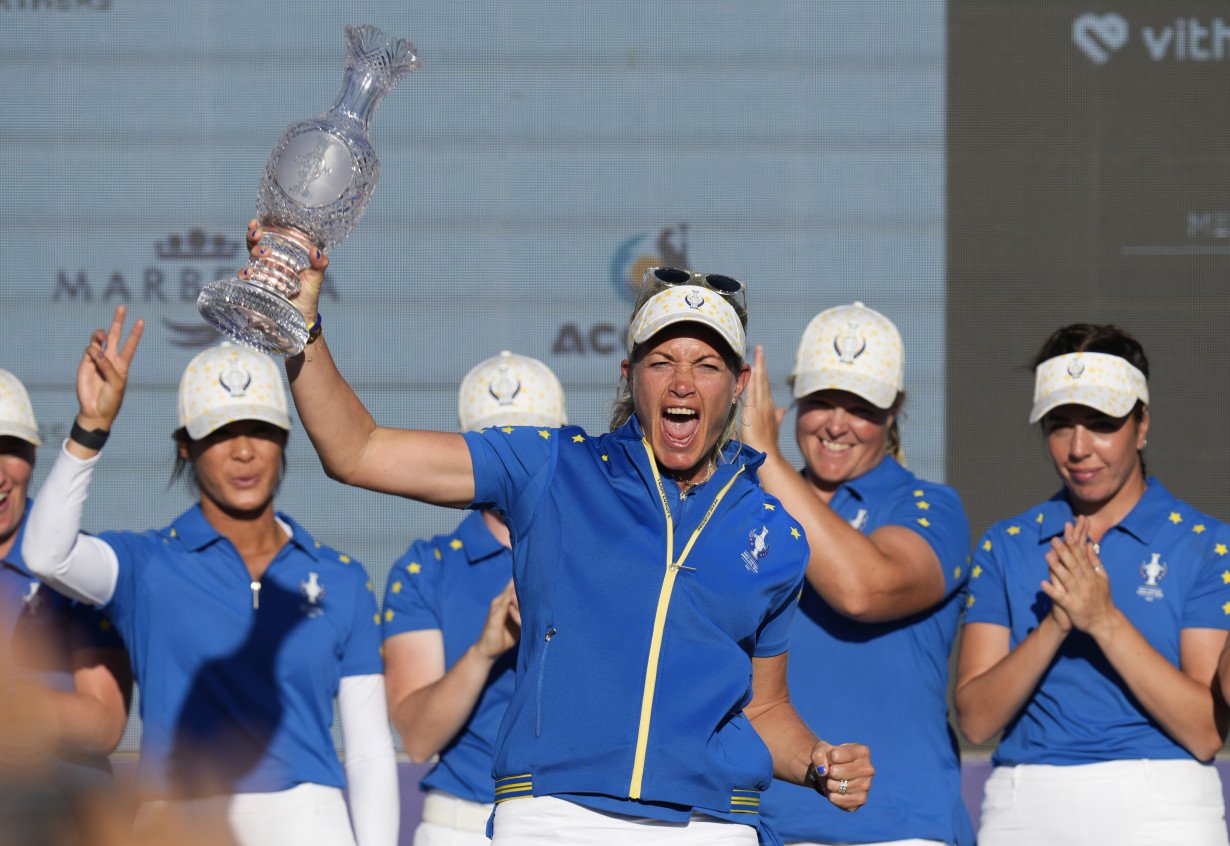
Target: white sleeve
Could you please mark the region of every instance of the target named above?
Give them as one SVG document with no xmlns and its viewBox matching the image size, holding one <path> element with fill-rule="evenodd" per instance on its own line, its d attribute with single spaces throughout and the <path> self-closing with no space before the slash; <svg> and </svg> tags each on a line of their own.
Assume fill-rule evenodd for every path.
<svg viewBox="0 0 1230 846">
<path fill-rule="evenodd" d="M 83 460 L 71 455 L 62 447 L 56 462 L 41 488 L 27 519 L 21 551 L 23 559 L 30 572 L 62 594 L 92 605 L 105 605 L 113 596 L 118 575 L 118 560 L 113 549 L 102 540 L 80 533 L 81 517 L 93 469 L 99 457 Z"/>
<path fill-rule="evenodd" d="M 378 674 L 343 677 L 340 682 L 338 700 L 345 754 L 344 764 L 349 795 L 350 814 L 358 846 L 394 846 L 398 841 L 400 802 L 394 747 L 388 717 L 383 675 Z"/>
</svg>

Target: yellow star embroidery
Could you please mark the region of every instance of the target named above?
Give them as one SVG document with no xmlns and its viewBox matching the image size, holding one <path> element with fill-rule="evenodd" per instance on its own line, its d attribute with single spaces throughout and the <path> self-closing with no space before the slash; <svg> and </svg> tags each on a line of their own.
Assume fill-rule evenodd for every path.
<svg viewBox="0 0 1230 846">
<path fill-rule="evenodd" d="M 345 554 L 339 554 L 338 559 L 340 563 L 347 564 L 351 562 L 351 558 Z"/>
<path fill-rule="evenodd" d="M 924 496 L 924 491 L 920 489 L 913 491 L 913 495 L 916 497 L 920 497 Z"/>
<path fill-rule="evenodd" d="M 585 439 L 583 435 L 578 434 L 573 436 L 572 441 L 575 443 L 579 443 L 584 442 Z"/>
<path fill-rule="evenodd" d="M 971 572 L 971 577 L 975 579 L 979 578 L 983 572 L 983 568 L 979 565 L 975 565 L 975 566 Z"/>
<path fill-rule="evenodd" d="M 177 530 L 173 527 L 170 531 L 170 536 L 174 538 L 175 537 L 177 537 Z"/>
<path fill-rule="evenodd" d="M 966 603 L 967 607 L 972 607 L 975 602 L 975 598 L 972 594 L 967 597 L 967 601 Z"/>
<path fill-rule="evenodd" d="M 417 562 L 411 562 L 407 568 L 409 573 L 413 574 L 417 574 L 421 572 L 421 565 Z"/>
<path fill-rule="evenodd" d="M 1044 514 L 1039 512 L 1034 521 L 1040 524 L 1044 521 Z"/>
<path fill-rule="evenodd" d="M 385 611 L 385 621 L 391 621 L 394 616 L 394 612 L 391 608 Z"/>
<path fill-rule="evenodd" d="M 442 560 L 442 552 L 438 549 L 434 549 L 433 551 L 435 559 L 438 561 Z"/>
<path fill-rule="evenodd" d="M 1230 615 L 1230 601 L 1222 605 L 1224 614 Z"/>
<path fill-rule="evenodd" d="M 605 462 L 609 460 L 608 455 L 603 455 L 602 454 L 601 459 Z"/>
<path fill-rule="evenodd" d="M 1192 531 L 1197 534 L 1200 534 L 1206 531 L 1206 526 L 1203 524 L 1197 524 L 1193 527 Z"/>
<path fill-rule="evenodd" d="M 983 542 L 982 549 L 985 551 L 990 551 L 992 548 L 992 542 L 988 539 Z"/>
<path fill-rule="evenodd" d="M 397 581 L 392 584 L 391 589 L 392 593 L 396 594 L 400 594 L 402 587 L 402 583 L 399 581 Z"/>
<path fill-rule="evenodd" d="M 367 581 L 365 585 L 366 589 L 370 592 L 374 592 L 374 586 L 371 581 Z"/>
<path fill-rule="evenodd" d="M 314 546 L 316 549 L 320 549 L 322 545 L 320 541 L 314 541 Z"/>
<path fill-rule="evenodd" d="M 1013 525 L 1007 528 L 1007 534 L 1011 536 L 1015 536 L 1019 534 L 1021 530 L 1018 526 Z"/>
<path fill-rule="evenodd" d="M 764 503 L 763 506 L 765 510 L 775 511 L 776 507 L 773 503 Z"/>
<path fill-rule="evenodd" d="M 954 579 L 959 579 L 962 571 L 960 566 L 954 568 Z"/>
<path fill-rule="evenodd" d="M 916 507 L 922 510 L 929 510 L 930 506 L 926 501 L 921 501 L 916 502 Z"/>
<path fill-rule="evenodd" d="M 800 533 L 796 527 L 791 527 L 790 533 L 793 538 L 797 539 L 801 537 Z"/>
<path fill-rule="evenodd" d="M 506 434 L 510 434 L 514 431 L 514 427 L 508 426 L 504 427 L 499 430 Z"/>
<path fill-rule="evenodd" d="M 380 624 L 380 615 L 377 611 L 377 613 L 373 615 L 375 624 L 378 625 Z"/>
<path fill-rule="evenodd" d="M 1176 525 L 1182 522 L 1182 516 L 1177 512 L 1171 512 L 1168 519 L 1174 524 Z"/>
<path fill-rule="evenodd" d="M 1219 556 L 1225 556 L 1227 553 L 1227 548 L 1226 544 L 1222 543 L 1217 543 L 1214 548 L 1214 552 Z"/>
<path fill-rule="evenodd" d="M 538 431 L 539 436 L 544 439 L 549 440 L 550 436 L 550 432 L 544 429 Z"/>
<path fill-rule="evenodd" d="M 463 546 L 463 542 L 458 539 L 453 539 L 450 543 L 451 549 L 456 550 L 460 550 Z"/>
<path fill-rule="evenodd" d="M 1230 584 L 1230 570 L 1227 570 L 1222 573 L 1223 584 Z"/>
<path fill-rule="evenodd" d="M 924 527 L 929 527 L 930 523 L 928 519 L 924 517 L 918 518 L 917 523 Z"/>
</svg>

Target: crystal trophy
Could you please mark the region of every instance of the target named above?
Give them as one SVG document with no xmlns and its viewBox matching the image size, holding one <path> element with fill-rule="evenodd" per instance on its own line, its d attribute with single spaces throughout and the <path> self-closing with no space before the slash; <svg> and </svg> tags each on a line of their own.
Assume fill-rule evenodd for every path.
<svg viewBox="0 0 1230 846">
<path fill-rule="evenodd" d="M 381 100 L 403 76 L 420 66 L 414 45 L 405 39 L 391 38 L 374 25 L 346 26 L 347 63 L 341 91 L 331 109 L 320 116 L 289 126 L 271 152 L 258 188 L 257 211 L 263 230 L 260 245 L 266 253 L 249 261 L 247 278 L 233 277 L 205 285 L 198 298 L 198 309 L 209 323 L 236 341 L 267 353 L 295 355 L 305 347 L 309 329 L 299 311 L 289 301 L 300 291 L 299 272 L 308 266 L 313 249 L 328 251 L 349 236 L 360 219 L 375 188 L 381 166 L 368 138 L 368 125 Z"/>
</svg>

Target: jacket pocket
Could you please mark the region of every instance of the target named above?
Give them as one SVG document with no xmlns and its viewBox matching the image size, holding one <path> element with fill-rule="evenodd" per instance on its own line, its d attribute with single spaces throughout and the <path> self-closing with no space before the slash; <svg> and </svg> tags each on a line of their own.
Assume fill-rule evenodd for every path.
<svg viewBox="0 0 1230 846">
<path fill-rule="evenodd" d="M 545 642 L 542 651 L 536 683 L 535 738 L 541 737 L 543 717 L 543 700 L 545 673 L 551 642 L 557 631 L 555 627 L 548 627 L 544 635 Z"/>
</svg>

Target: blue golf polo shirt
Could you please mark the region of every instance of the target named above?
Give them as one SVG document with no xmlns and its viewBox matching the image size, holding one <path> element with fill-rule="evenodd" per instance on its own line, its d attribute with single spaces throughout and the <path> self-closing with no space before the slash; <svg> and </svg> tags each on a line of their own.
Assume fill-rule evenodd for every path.
<svg viewBox="0 0 1230 846">
<path fill-rule="evenodd" d="M 128 646 L 141 697 L 143 730 L 139 776 L 145 787 L 185 795 L 282 791 L 303 783 L 342 787 L 345 782 L 331 734 L 333 704 L 342 677 L 382 673 L 378 611 L 367 574 L 359 563 L 313 540 L 304 528 L 284 515 L 277 515 L 293 533 L 255 585 L 235 547 L 206 521 L 198 505 L 191 507 L 166 528 L 142 533 L 106 532 L 98 536 L 115 550 L 120 566 L 114 596 L 104 608 Z"/>
<path fill-rule="evenodd" d="M 28 672 L 47 689 L 65 692 L 73 692 L 72 653 L 80 649 L 123 649 L 123 643 L 109 621 L 95 608 L 69 599 L 41 583 L 26 567 L 21 551 L 26 521 L 33 503 L 27 499 L 25 512 L 12 547 L 0 562 L 0 644 L 6 657 L 1 663 L 22 672 Z M 102 774 L 111 773 L 107 756 L 72 755 L 62 757 L 60 774 L 67 779 L 92 781 Z"/>
<path fill-rule="evenodd" d="M 408 631 L 439 630 L 443 638 L 446 668 L 451 668 L 481 636 L 493 600 L 512 578 L 512 553 L 488 531 L 481 512 L 473 512 L 451 534 L 415 541 L 391 569 L 384 598 L 383 635 L 386 640 Z M 440 752 L 439 761 L 420 782 L 421 790 L 436 789 L 478 803 L 494 802 L 494 787 L 491 771 L 498 731 L 515 686 L 515 647 L 495 661 L 473 711 L 457 735 Z"/>
<path fill-rule="evenodd" d="M 1154 649 L 1174 665 L 1180 667 L 1180 635 L 1185 628 L 1229 629 L 1230 621 L 1230 532 L 1223 524 L 1177 499 L 1152 477 L 1142 498 L 1120 523 L 1110 528 L 1100 541 L 1100 557 L 1110 583 L 1113 602 Z M 992 760 L 996 765 L 1037 764 L 1072 765 L 1127 759 L 1192 759 L 1193 755 L 1169 737 L 1139 705 L 1091 637 L 1073 629 L 1022 711 L 1008 724 Z M 1013 649 L 1051 612 L 1051 602 L 1038 585 L 1049 575 L 1045 556 L 1053 537 L 1062 537 L 1065 522 L 1076 521 L 1064 490 L 1040 505 L 991 527 L 975 549 L 964 622 L 997 624 L 1009 629 Z"/>
<path fill-rule="evenodd" d="M 962 590 L 967 578 L 970 532 L 963 506 L 953 488 L 921 480 L 888 456 L 868 472 L 839 486 L 828 506 L 865 535 L 887 525 L 907 527 L 928 543 L 937 557 L 944 577 L 944 597 L 929 610 L 895 621 L 864 624 L 837 613 L 810 584 L 806 585 L 790 633 L 789 685 L 793 704 L 802 717 L 832 739 L 864 743 L 871 748 L 877 773 L 867 804 L 854 815 L 817 800 L 813 790 L 777 781 L 763 798 L 761 811 L 784 840 L 852 843 L 920 839 L 973 844 L 973 831 L 961 798 L 958 746 L 947 719 L 948 659 L 959 624 Z M 853 559 L 842 566 L 859 567 Z"/>
<path fill-rule="evenodd" d="M 517 686 L 501 729 L 494 766 L 497 803 L 531 795 L 554 795 L 595 809 L 665 820 L 685 820 L 694 811 L 760 828 L 759 794 L 772 780 L 772 758 L 742 710 L 751 699 L 752 658 L 783 654 L 809 550 L 803 532 L 778 501 L 764 492 L 754 474 L 764 455 L 732 442 L 709 480 L 682 495 L 673 480 L 661 479 L 636 418 L 613 433 L 592 437 L 579 428 L 545 429 L 504 427 L 465 435 L 473 461 L 477 507 L 495 506 L 508 516 L 522 623 Z"/>
</svg>

